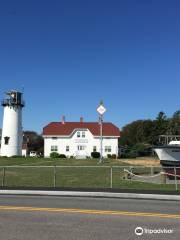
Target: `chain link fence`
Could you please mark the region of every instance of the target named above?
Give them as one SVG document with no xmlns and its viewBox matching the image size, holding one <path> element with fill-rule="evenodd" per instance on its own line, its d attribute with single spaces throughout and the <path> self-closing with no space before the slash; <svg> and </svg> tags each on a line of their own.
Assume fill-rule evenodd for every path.
<svg viewBox="0 0 180 240">
<path fill-rule="evenodd" d="M 154 167 L 132 166 L 0 166 L 0 180 L 1 188 L 22 187 L 33 188 L 67 188 L 103 188 L 126 189 L 159 190 L 180 190 L 180 168 L 175 167 L 171 168 Z"/>
</svg>

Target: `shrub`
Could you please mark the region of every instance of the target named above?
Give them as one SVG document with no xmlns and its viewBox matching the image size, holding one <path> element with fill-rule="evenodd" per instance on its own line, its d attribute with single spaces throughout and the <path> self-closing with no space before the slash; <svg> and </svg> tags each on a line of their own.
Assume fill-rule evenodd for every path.
<svg viewBox="0 0 180 240">
<path fill-rule="evenodd" d="M 121 158 L 136 158 L 137 157 L 137 153 L 136 150 L 131 147 L 125 147 L 127 148 L 122 149 L 121 154 Z"/>
<path fill-rule="evenodd" d="M 138 143 L 134 145 L 133 148 L 137 153 L 137 156 L 141 157 L 146 156 L 150 156 L 152 153 L 152 146 L 149 144 L 142 143 Z"/>
<path fill-rule="evenodd" d="M 59 158 L 66 158 L 66 155 L 64 154 L 59 154 Z"/>
<path fill-rule="evenodd" d="M 91 157 L 94 158 L 100 158 L 100 153 L 98 152 L 91 152 Z"/>
<path fill-rule="evenodd" d="M 116 154 L 112 154 L 112 159 L 116 159 L 117 158 Z"/>
<path fill-rule="evenodd" d="M 111 154 L 107 154 L 107 158 L 112 158 L 112 155 Z"/>
<path fill-rule="evenodd" d="M 125 158 L 136 158 L 137 156 L 137 152 L 132 150 L 130 151 L 125 154 Z"/>
<path fill-rule="evenodd" d="M 51 158 L 59 158 L 60 154 L 59 156 L 59 153 L 55 152 L 51 152 L 50 155 Z"/>
</svg>

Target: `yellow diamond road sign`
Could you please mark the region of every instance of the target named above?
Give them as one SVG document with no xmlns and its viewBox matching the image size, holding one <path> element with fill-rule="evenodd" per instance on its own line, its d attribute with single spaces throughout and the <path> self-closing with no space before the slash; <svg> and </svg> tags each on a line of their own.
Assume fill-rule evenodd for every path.
<svg viewBox="0 0 180 240">
<path fill-rule="evenodd" d="M 102 105 L 101 105 L 97 108 L 97 112 L 101 115 L 102 115 L 106 112 L 106 108 Z"/>
</svg>

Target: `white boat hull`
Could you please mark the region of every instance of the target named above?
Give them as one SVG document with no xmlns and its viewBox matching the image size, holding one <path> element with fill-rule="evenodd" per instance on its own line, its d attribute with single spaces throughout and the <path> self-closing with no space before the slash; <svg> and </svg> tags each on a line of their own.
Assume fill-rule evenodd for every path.
<svg viewBox="0 0 180 240">
<path fill-rule="evenodd" d="M 176 178 L 179 179 L 180 179 L 180 141 L 170 141 L 168 145 L 155 147 L 154 150 L 157 154 L 161 164 L 169 179 L 174 179 L 176 174 Z"/>
<path fill-rule="evenodd" d="M 180 162 L 180 146 L 179 148 L 175 147 L 176 148 L 170 147 L 162 147 L 158 148 L 158 147 L 154 149 L 158 156 L 161 161 L 167 161 Z"/>
</svg>

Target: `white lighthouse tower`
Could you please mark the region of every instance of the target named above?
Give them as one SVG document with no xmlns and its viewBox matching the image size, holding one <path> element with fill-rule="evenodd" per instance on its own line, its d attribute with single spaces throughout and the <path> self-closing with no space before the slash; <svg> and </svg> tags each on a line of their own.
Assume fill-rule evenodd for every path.
<svg viewBox="0 0 180 240">
<path fill-rule="evenodd" d="M 17 91 L 12 90 L 12 91 L 6 93 L 7 97 L 3 100 L 1 105 L 4 107 L 3 125 L 2 128 L 1 149 L 1 156 L 5 156 L 9 157 L 17 155 L 17 156 L 21 156 L 22 154 L 22 143 L 23 139 L 22 124 L 22 108 L 24 107 L 24 103 L 22 97 L 22 93 Z"/>
</svg>

